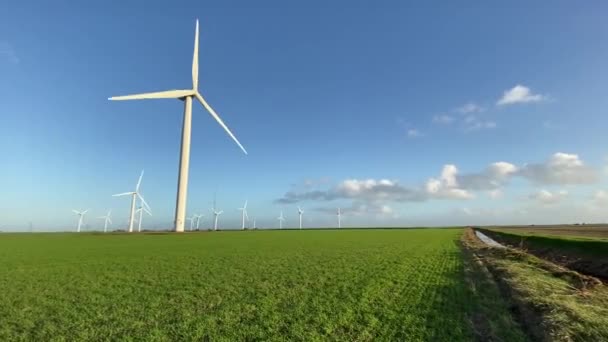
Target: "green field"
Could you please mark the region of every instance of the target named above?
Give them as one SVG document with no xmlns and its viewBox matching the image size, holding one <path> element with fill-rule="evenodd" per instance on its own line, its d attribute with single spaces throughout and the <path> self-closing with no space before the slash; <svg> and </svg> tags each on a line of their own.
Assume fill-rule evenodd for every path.
<svg viewBox="0 0 608 342">
<path fill-rule="evenodd" d="M 0 234 L 0 340 L 113 340 L 122 339 L 145 340 L 341 340 L 350 341 L 401 340 L 450 341 L 471 340 L 475 334 L 470 318 L 478 313 L 480 300 L 466 283 L 461 249 L 457 246 L 462 229 L 413 229 L 407 230 L 262 231 L 174 234 Z M 521 336 L 520 332 L 512 330 L 508 321 L 506 334 L 514 340 Z M 495 314 L 508 316 L 507 308 L 499 305 L 491 309 Z"/>
<path fill-rule="evenodd" d="M 581 225 L 577 226 L 573 225 L 558 225 L 556 226 L 538 226 L 498 227 L 486 227 L 489 229 L 502 232 L 521 235 L 532 236 L 540 236 L 559 237 L 571 239 L 588 240 L 603 240 L 608 242 L 608 227 L 605 225 Z"/>
</svg>

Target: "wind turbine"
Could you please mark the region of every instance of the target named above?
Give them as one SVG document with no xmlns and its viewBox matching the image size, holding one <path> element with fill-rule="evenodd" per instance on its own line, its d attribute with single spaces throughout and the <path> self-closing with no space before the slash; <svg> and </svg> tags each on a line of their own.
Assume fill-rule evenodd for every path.
<svg viewBox="0 0 608 342">
<path fill-rule="evenodd" d="M 285 221 L 285 218 L 283 216 L 283 212 L 281 211 L 280 215 L 277 219 L 279 220 L 279 229 L 282 229 L 283 221 Z"/>
<path fill-rule="evenodd" d="M 338 226 L 338 228 L 341 228 L 341 211 L 339 207 L 337 210 Z"/>
<path fill-rule="evenodd" d="M 77 215 L 79 216 L 78 221 L 77 232 L 80 232 L 81 230 L 81 226 L 83 222 L 84 216 L 89 210 L 90 209 L 87 209 L 83 211 L 71 210 Z"/>
<path fill-rule="evenodd" d="M 242 230 L 246 229 L 245 228 L 245 219 L 249 220 L 249 218 L 247 212 L 247 207 L 248 201 L 246 200 L 243 207 L 242 208 L 238 208 L 238 210 L 242 211 Z"/>
<path fill-rule="evenodd" d="M 108 223 L 112 224 L 111 217 L 110 219 L 111 213 L 111 208 L 105 216 L 96 217 L 99 219 L 104 219 L 104 233 L 107 232 Z"/>
<path fill-rule="evenodd" d="M 190 221 L 190 230 L 191 232 L 193 228 L 193 224 L 196 219 L 196 215 L 192 215 L 194 216 L 191 216 L 185 219 Z"/>
<path fill-rule="evenodd" d="M 199 227 L 200 219 L 206 215 L 200 214 L 195 214 L 193 215 L 196 219 L 196 230 L 199 230 Z"/>
<path fill-rule="evenodd" d="M 138 196 L 145 207 L 150 208 L 141 194 L 139 190 L 144 172 L 143 169 L 136 185 L 135 191 L 129 192 L 111 195 L 115 197 L 131 195 L 132 197 L 130 213 L 129 222 L 129 227 L 128 231 L 131 232 L 133 231 L 133 226 L 135 218 L 136 200 Z"/>
<path fill-rule="evenodd" d="M 298 205 L 299 221 L 299 229 L 302 229 L 302 215 L 304 212 Z"/>
<path fill-rule="evenodd" d="M 149 216 L 152 216 L 151 212 L 143 206 L 140 206 L 135 212 L 139 214 L 138 225 L 138 232 L 141 232 L 141 228 L 143 216 L 143 212 L 145 211 Z M 142 198 L 143 200 L 143 197 Z"/>
<path fill-rule="evenodd" d="M 217 231 L 218 223 L 218 217 L 224 212 L 222 211 L 216 211 L 215 206 L 213 207 L 215 208 L 211 209 L 213 213 L 214 217 L 214 231 Z"/>
<path fill-rule="evenodd" d="M 256 220 L 254 217 L 253 222 L 253 228 L 254 230 L 257 229 L 256 224 Z"/>
<path fill-rule="evenodd" d="M 219 116 L 209 105 L 198 90 L 198 78 L 199 74 L 198 59 L 199 31 L 199 24 L 197 18 L 195 33 L 194 49 L 192 67 L 192 89 L 182 90 L 172 90 L 124 96 L 110 97 L 109 100 L 129 100 L 152 99 L 178 99 L 184 101 L 184 109 L 181 146 L 177 194 L 174 228 L 176 232 L 183 232 L 186 213 L 187 190 L 189 169 L 191 132 L 192 110 L 192 102 L 195 97 L 209 113 L 235 142 L 246 155 L 247 153 L 245 149 Z"/>
</svg>

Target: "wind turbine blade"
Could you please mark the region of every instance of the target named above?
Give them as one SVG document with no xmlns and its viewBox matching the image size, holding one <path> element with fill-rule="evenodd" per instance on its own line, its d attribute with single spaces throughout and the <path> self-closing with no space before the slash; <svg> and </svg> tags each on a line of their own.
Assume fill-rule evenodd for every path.
<svg viewBox="0 0 608 342">
<path fill-rule="evenodd" d="M 155 92 L 129 95 L 121 96 L 110 97 L 109 100 L 130 100 L 153 99 L 177 99 L 182 98 L 187 96 L 191 96 L 195 94 L 195 90 L 169 90 L 165 91 Z"/>
<path fill-rule="evenodd" d="M 224 129 L 227 133 L 236 143 L 242 150 L 246 155 L 248 153 L 245 149 L 222 120 L 208 104 L 200 94 L 197 91 L 195 95 L 199 101 L 216 120 Z"/>
<path fill-rule="evenodd" d="M 112 222 L 110 218 L 108 216 L 108 221 L 111 225 L 112 223 Z"/>
<path fill-rule="evenodd" d="M 142 179 L 144 172 L 144 170 L 142 170 L 142 171 L 139 178 L 137 183 L 135 192 L 138 192 L 139 190 L 139 189 Z"/>
<path fill-rule="evenodd" d="M 249 219 L 248 214 L 246 210 L 244 213 L 245 213 L 245 216 L 248 221 Z"/>
<path fill-rule="evenodd" d="M 246 209 L 247 208 L 248 200 L 246 200 L 246 201 L 243 208 Z"/>
<path fill-rule="evenodd" d="M 80 215 L 80 212 L 76 210 L 73 210 L 71 211 L 78 215 Z"/>
<path fill-rule="evenodd" d="M 148 215 L 152 216 L 151 212 L 147 209 L 144 207 L 143 209 Z"/>
<path fill-rule="evenodd" d="M 133 192 L 124 192 L 126 193 L 115 194 L 111 196 L 116 197 L 129 195 L 133 195 L 135 193 Z"/>
<path fill-rule="evenodd" d="M 223 209 L 221 212 L 220 210 L 217 214 L 219 215 L 223 213 Z"/>
<path fill-rule="evenodd" d="M 90 209 L 86 209 L 86 210 L 82 212 L 82 215 L 86 214 Z"/>
<path fill-rule="evenodd" d="M 144 205 L 148 209 L 151 211 L 151 209 L 143 197 L 143 195 L 142 197 L 139 193 L 137 194 L 140 199 Z"/>
<path fill-rule="evenodd" d="M 198 64 L 199 60 L 198 56 L 199 44 L 199 22 L 197 18 L 196 23 L 195 36 L 194 49 L 192 67 L 192 73 L 193 89 L 196 90 L 198 89 L 198 79 L 199 71 Z"/>
</svg>

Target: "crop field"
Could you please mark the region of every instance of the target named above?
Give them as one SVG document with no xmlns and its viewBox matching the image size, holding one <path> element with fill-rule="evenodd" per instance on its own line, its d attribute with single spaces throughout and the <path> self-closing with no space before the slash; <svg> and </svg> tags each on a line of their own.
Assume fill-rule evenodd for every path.
<svg viewBox="0 0 608 342">
<path fill-rule="evenodd" d="M 509 227 L 492 227 L 493 230 L 501 231 L 509 233 L 524 235 L 558 236 L 559 237 L 575 237 L 593 239 L 603 239 L 608 240 L 608 225 L 558 225 L 556 226 L 531 226 Z"/>
<path fill-rule="evenodd" d="M 403 230 L 264 231 L 168 234 L 0 234 L 0 340 L 151 340 L 334 340 L 357 341 L 385 340 L 466 341 L 473 339 L 474 331 L 470 317 L 478 312 L 480 301 L 467 285 L 461 251 L 458 246 L 462 229 L 411 229 Z M 505 329 L 509 341 L 521 339 L 521 333 L 510 328 L 506 318 Z M 492 313 L 508 315 L 507 307 L 495 306 Z"/>
<path fill-rule="evenodd" d="M 608 282 L 608 239 L 599 237 L 581 237 L 567 233 L 560 234 L 548 233 L 544 233 L 544 228 L 540 233 L 535 231 L 531 232 L 526 229 L 492 229 L 483 231 L 498 242 L 505 244 L 509 246 L 522 249 L 529 253 L 585 274 L 597 277 Z"/>
</svg>

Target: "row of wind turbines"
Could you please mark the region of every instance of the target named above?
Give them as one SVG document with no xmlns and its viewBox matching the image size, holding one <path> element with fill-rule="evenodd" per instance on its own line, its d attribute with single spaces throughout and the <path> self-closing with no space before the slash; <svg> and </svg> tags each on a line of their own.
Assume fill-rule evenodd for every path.
<svg viewBox="0 0 608 342">
<path fill-rule="evenodd" d="M 133 232 L 135 222 L 138 222 L 138 232 L 141 232 L 143 217 L 144 212 L 150 216 L 152 216 L 151 209 L 140 192 L 140 188 L 144 172 L 143 170 L 142 170 L 134 191 L 127 192 L 111 195 L 114 197 L 131 196 L 131 201 L 129 218 L 128 223 L 128 232 Z M 84 219 L 85 214 L 89 211 L 89 209 L 83 210 L 85 211 L 72 210 L 78 217 L 77 232 L 80 232 Z M 99 219 L 104 219 L 104 232 L 107 232 L 109 224 L 112 224 L 111 215 L 111 208 L 106 215 L 97 217 Z M 140 205 L 136 208 L 137 199 L 140 199 Z M 136 215 L 140 215 L 137 220 Z"/>
<path fill-rule="evenodd" d="M 114 197 L 131 196 L 130 211 L 128 225 L 128 232 L 133 232 L 134 223 L 138 222 L 138 232 L 141 232 L 143 217 L 144 212 L 152 216 L 151 210 L 140 191 L 141 182 L 143 177 L 144 171 L 142 170 L 134 191 L 111 195 Z M 196 213 L 185 219 L 190 221 L 190 232 L 194 229 L 199 230 L 201 220 L 205 215 Z M 246 200 L 243 207 L 237 208 L 241 213 L 241 230 L 245 230 L 247 221 L 249 223 L 249 216 L 247 210 L 248 200 Z M 213 230 L 217 232 L 219 216 L 225 212 L 222 210 L 217 210 L 216 201 L 214 200 L 213 208 L 210 209 L 213 215 Z M 84 221 L 84 216 L 90 209 L 82 211 L 72 210 L 78 217 L 77 232 L 81 232 L 81 228 Z M 104 232 L 107 232 L 108 226 L 112 224 L 111 215 L 111 208 L 106 215 L 97 217 L 104 220 Z M 299 229 L 303 229 L 303 218 L 304 210 L 298 205 Z M 279 229 L 283 229 L 283 224 L 286 220 L 282 210 L 277 218 L 279 222 Z M 337 208 L 338 228 L 341 228 L 341 209 Z M 253 229 L 257 229 L 255 217 L 253 219 Z M 136 209 L 136 203 L 139 198 L 140 204 Z M 139 214 L 139 218 L 135 217 Z"/>
</svg>

